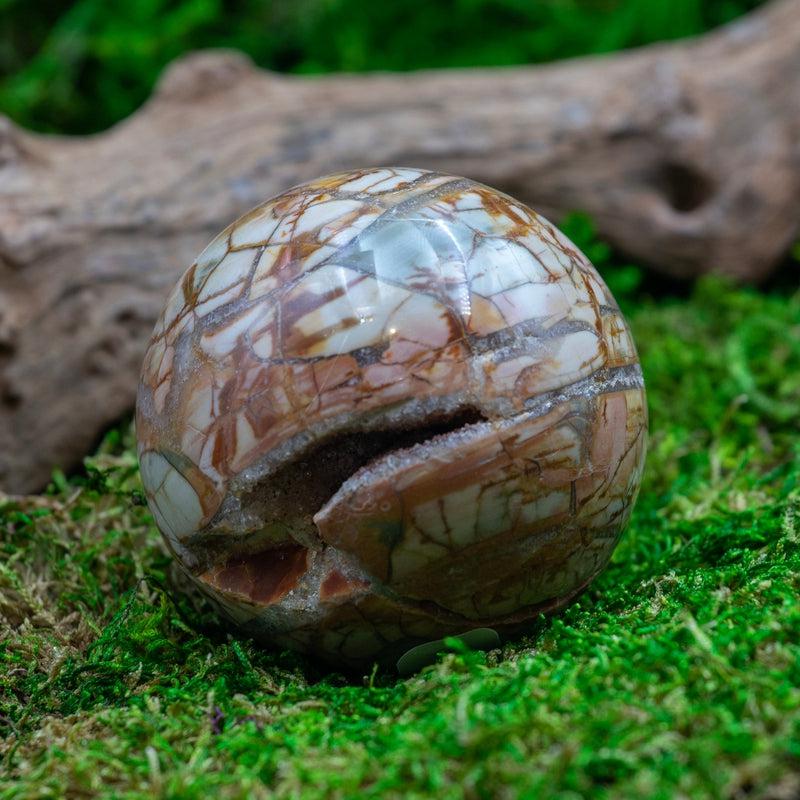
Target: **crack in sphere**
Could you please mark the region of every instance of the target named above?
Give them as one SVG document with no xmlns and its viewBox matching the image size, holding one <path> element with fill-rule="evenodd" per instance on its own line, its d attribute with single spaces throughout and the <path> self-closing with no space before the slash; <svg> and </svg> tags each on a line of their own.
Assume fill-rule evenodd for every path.
<svg viewBox="0 0 800 800">
<path fill-rule="evenodd" d="M 416 169 L 376 168 L 329 176 L 292 188 L 248 213 L 223 231 L 190 266 L 169 297 L 146 352 L 137 402 L 137 432 L 142 480 L 154 519 L 186 575 L 244 632 L 266 642 L 314 654 L 342 667 L 392 662 L 408 647 L 485 626 L 510 634 L 543 612 L 559 609 L 580 593 L 606 565 L 633 506 L 643 469 L 647 420 L 642 374 L 628 327 L 611 293 L 588 261 L 554 226 L 518 201 L 471 180 Z"/>
</svg>

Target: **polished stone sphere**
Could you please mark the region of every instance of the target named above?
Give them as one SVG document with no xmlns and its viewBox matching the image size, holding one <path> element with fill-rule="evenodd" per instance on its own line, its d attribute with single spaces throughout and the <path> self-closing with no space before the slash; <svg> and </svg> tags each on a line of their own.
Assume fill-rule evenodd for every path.
<svg viewBox="0 0 800 800">
<path fill-rule="evenodd" d="M 540 614 L 560 608 L 585 589 L 607 563 L 634 504 L 644 464 L 647 413 L 641 372 L 628 327 L 608 289 L 586 258 L 552 224 L 512 198 L 471 180 L 416 169 L 376 168 L 325 177 L 290 189 L 243 216 L 220 234 L 187 270 L 168 299 L 147 349 L 138 396 L 137 429 L 142 480 L 154 519 L 186 575 L 244 632 L 268 644 L 310 652 L 345 667 L 393 661 L 410 646 L 483 626 L 512 633 Z"/>
</svg>

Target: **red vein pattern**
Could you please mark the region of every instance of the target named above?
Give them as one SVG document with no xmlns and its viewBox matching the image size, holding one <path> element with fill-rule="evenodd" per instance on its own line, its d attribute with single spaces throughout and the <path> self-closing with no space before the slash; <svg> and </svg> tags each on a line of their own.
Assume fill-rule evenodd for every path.
<svg viewBox="0 0 800 800">
<path fill-rule="evenodd" d="M 643 469 L 647 420 L 644 389 L 634 345 L 618 306 L 591 264 L 552 224 L 513 199 L 470 180 L 415 169 L 377 168 L 330 176 L 293 188 L 261 205 L 223 231 L 188 269 L 166 303 L 146 353 L 137 403 L 137 430 L 142 479 L 155 520 L 180 564 L 225 615 L 256 637 L 355 667 L 373 659 L 390 660 L 415 643 L 485 625 L 512 632 L 540 613 L 561 607 L 585 588 L 606 564 L 631 511 Z"/>
</svg>

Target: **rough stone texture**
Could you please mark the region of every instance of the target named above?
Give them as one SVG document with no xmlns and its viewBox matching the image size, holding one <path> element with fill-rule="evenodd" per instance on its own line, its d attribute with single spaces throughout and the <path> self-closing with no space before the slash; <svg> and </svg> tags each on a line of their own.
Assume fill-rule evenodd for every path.
<svg viewBox="0 0 800 800">
<path fill-rule="evenodd" d="M 41 488 L 54 466 L 73 467 L 104 430 L 130 408 L 145 343 L 170 287 L 201 247 L 227 222 L 286 186 L 338 169 L 396 163 L 464 174 L 508 191 L 555 220 L 561 212 L 580 208 L 593 214 L 603 235 L 638 259 L 677 276 L 710 270 L 753 281 L 766 276 L 798 233 L 800 184 L 800 1 L 781 0 L 707 37 L 601 58 L 577 60 L 545 67 L 304 78 L 265 74 L 236 54 L 198 54 L 169 69 L 152 100 L 132 118 L 101 135 L 74 139 L 34 136 L 4 121 L 0 128 L 0 486 L 11 492 Z"/>
<path fill-rule="evenodd" d="M 470 180 L 407 168 L 379 168 L 335 175 L 295 187 L 251 211 L 219 235 L 192 264 L 169 297 L 146 354 L 136 409 L 142 476 L 150 507 L 173 552 L 197 585 L 251 635 L 347 664 L 394 658 L 410 645 L 484 625 L 509 630 L 542 611 L 560 607 L 581 591 L 606 564 L 635 499 L 643 466 L 646 419 L 643 384 L 634 345 L 615 301 L 591 265 L 554 226 L 515 200 Z"/>
</svg>

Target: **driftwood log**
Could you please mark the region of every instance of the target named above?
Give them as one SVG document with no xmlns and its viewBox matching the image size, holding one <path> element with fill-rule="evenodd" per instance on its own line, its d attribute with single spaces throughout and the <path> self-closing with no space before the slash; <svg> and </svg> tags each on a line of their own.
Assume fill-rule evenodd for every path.
<svg viewBox="0 0 800 800">
<path fill-rule="evenodd" d="M 45 484 L 53 467 L 71 468 L 93 446 L 102 430 L 132 407 L 144 347 L 167 292 L 211 236 L 245 210 L 286 187 L 326 172 L 377 164 L 419 166 L 464 175 L 506 190 L 552 218 L 575 208 L 591 213 L 605 237 L 635 258 L 677 277 L 713 271 L 753 282 L 765 277 L 791 244 L 800 219 L 800 0 L 779 0 L 729 26 L 699 39 L 541 67 L 300 78 L 264 73 L 236 53 L 215 52 L 190 55 L 168 69 L 151 100 L 135 115 L 103 134 L 73 139 L 29 134 L 0 119 L 0 485 L 7 491 L 32 491 Z"/>
</svg>

